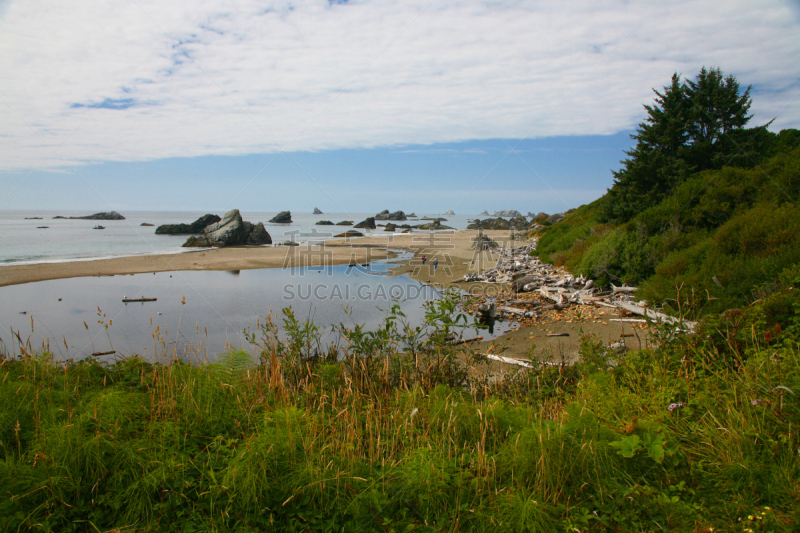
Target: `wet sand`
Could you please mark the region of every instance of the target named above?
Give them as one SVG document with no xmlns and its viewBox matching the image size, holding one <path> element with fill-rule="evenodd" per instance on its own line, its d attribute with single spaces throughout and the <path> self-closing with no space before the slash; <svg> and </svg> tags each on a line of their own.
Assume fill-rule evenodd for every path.
<svg viewBox="0 0 800 533">
<path fill-rule="evenodd" d="M 212 248 L 174 254 L 148 255 L 84 261 L 74 261 L 25 265 L 0 266 L 0 287 L 38 281 L 78 277 L 118 275 L 173 271 L 210 270 L 235 270 L 345 264 L 356 262 L 360 264 L 393 256 L 387 249 L 340 241 L 322 248 L 318 246 L 310 247 L 300 246 Z"/>
<path fill-rule="evenodd" d="M 500 300 L 516 298 L 502 284 L 457 283 L 467 272 L 483 270 L 494 266 L 500 254 L 489 252 L 476 253 L 471 248 L 478 231 L 464 230 L 400 235 L 381 235 L 379 231 L 360 238 L 327 241 L 324 246 L 234 247 L 218 249 L 205 249 L 177 254 L 150 255 L 88 261 L 4 266 L 0 267 L 0 286 L 63 278 L 193 270 L 235 270 L 362 263 L 393 257 L 392 249 L 407 250 L 415 254 L 413 259 L 400 262 L 392 271 L 393 275 L 406 275 L 421 282 L 441 288 L 452 284 L 479 297 L 488 296 Z M 608 319 L 620 317 L 618 310 L 583 306 L 561 312 L 549 311 L 534 321 L 528 320 L 516 330 L 489 342 L 475 342 L 470 345 L 474 351 L 522 359 L 533 357 L 549 360 L 570 362 L 577 359 L 581 336 L 588 334 L 595 335 L 607 343 L 625 338 L 630 347 L 637 348 L 648 344 L 646 328 L 628 323 L 612 322 Z M 508 231 L 483 231 L 501 245 L 522 246 L 527 241 L 512 241 Z M 547 337 L 548 333 L 567 333 L 568 337 Z M 495 362 L 494 367 L 509 368 L 514 366 Z M 422 255 L 428 260 L 423 265 Z M 432 268 L 438 258 L 438 267 Z"/>
</svg>

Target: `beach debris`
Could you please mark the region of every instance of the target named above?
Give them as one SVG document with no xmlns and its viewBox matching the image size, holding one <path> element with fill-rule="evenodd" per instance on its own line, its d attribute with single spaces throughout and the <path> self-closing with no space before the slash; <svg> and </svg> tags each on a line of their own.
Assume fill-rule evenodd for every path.
<svg viewBox="0 0 800 533">
<path fill-rule="evenodd" d="M 549 337 L 568 337 L 570 336 L 569 333 L 563 332 L 561 333 L 550 333 L 545 336 Z"/>
<path fill-rule="evenodd" d="M 484 302 L 470 310 L 482 318 L 491 309 L 497 314 L 502 314 L 527 323 L 546 318 L 558 321 L 563 319 L 570 323 L 583 318 L 591 318 L 607 324 L 607 320 L 626 323 L 632 327 L 647 328 L 654 322 L 672 325 L 683 331 L 693 331 L 697 323 L 667 315 L 649 308 L 645 301 L 635 302 L 634 297 L 637 290 L 636 286 L 610 284 L 610 289 L 599 288 L 593 280 L 582 275 L 574 276 L 564 268 L 542 263 L 535 254 L 537 239 L 532 239 L 527 245 L 500 248 L 496 266 L 477 272 L 470 272 L 455 282 L 497 284 L 503 285 L 496 299 L 484 298 Z M 646 318 L 604 318 L 607 309 L 615 311 L 622 316 L 638 315 Z"/>
<path fill-rule="evenodd" d="M 97 356 L 101 356 L 115 354 L 116 352 L 115 350 L 112 350 L 108 351 L 98 352 L 94 352 L 90 355 L 97 357 Z"/>
<path fill-rule="evenodd" d="M 126 303 L 135 302 L 148 302 L 157 301 L 157 298 L 153 297 L 147 297 L 131 298 L 123 297 L 122 302 Z"/>
</svg>

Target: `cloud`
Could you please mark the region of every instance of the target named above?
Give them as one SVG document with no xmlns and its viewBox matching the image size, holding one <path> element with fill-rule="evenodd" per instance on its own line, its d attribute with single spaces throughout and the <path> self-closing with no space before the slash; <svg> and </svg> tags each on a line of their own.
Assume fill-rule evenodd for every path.
<svg viewBox="0 0 800 533">
<path fill-rule="evenodd" d="M 653 100 L 651 88 L 665 85 L 674 71 L 693 77 L 702 66 L 718 66 L 755 90 L 754 124 L 776 118 L 774 128 L 799 126 L 800 102 L 796 57 L 800 56 L 800 32 L 787 3 L 775 0 L 756 3 L 741 1 L 624 2 L 620 0 L 536 1 L 439 1 L 223 0 L 119 3 L 94 0 L 59 5 L 37 0 L 10 3 L 0 1 L 0 72 L 0 135 L 12 136 L 0 148 L 0 169 L 34 168 L 56 147 L 59 157 L 49 157 L 44 166 L 106 161 L 141 161 L 180 156 L 223 155 L 436 143 L 480 139 L 609 134 L 634 128 L 642 118 L 642 105 Z"/>
</svg>

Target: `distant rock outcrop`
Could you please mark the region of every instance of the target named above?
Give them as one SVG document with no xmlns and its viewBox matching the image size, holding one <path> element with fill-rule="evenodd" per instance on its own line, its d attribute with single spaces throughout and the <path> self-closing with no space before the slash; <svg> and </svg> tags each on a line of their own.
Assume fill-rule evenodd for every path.
<svg viewBox="0 0 800 533">
<path fill-rule="evenodd" d="M 443 214 L 450 216 L 454 216 L 455 214 L 453 210 L 449 210 Z"/>
<path fill-rule="evenodd" d="M 483 210 L 479 215 L 480 216 L 489 216 L 489 212 L 488 214 L 487 210 Z"/>
<path fill-rule="evenodd" d="M 316 221 L 315 225 L 333 225 L 335 224 L 331 221 L 327 220 L 322 220 L 317 222 Z"/>
<path fill-rule="evenodd" d="M 512 229 L 521 230 L 527 230 L 531 223 L 524 216 L 520 215 L 509 220 L 506 220 L 502 218 L 490 218 L 482 221 L 478 219 L 467 226 L 467 229 L 500 230 Z"/>
<path fill-rule="evenodd" d="M 92 215 L 77 217 L 70 217 L 56 216 L 52 219 L 66 219 L 91 220 L 125 220 L 125 217 L 115 211 L 105 212 L 96 213 Z"/>
<path fill-rule="evenodd" d="M 234 209 L 225 214 L 223 218 L 205 227 L 200 235 L 190 237 L 183 246 L 188 247 L 219 247 L 239 245 L 253 245 L 272 244 L 272 239 L 262 223 L 254 224 L 243 221 L 238 209 Z"/>
<path fill-rule="evenodd" d="M 214 214 L 207 214 L 200 217 L 191 224 L 169 224 L 158 226 L 155 231 L 155 234 L 168 234 L 172 235 L 191 234 L 197 234 L 202 233 L 205 228 L 209 225 L 220 221 L 221 220 L 219 216 Z"/>
<path fill-rule="evenodd" d="M 354 228 L 366 229 L 376 229 L 375 218 L 376 217 L 369 217 L 363 221 L 358 224 L 355 225 Z"/>
<path fill-rule="evenodd" d="M 356 237 L 360 237 L 364 236 L 362 233 L 354 230 L 349 230 L 345 232 L 334 236 L 337 238 L 345 238 Z"/>
<path fill-rule="evenodd" d="M 520 212 L 515 210 L 503 210 L 501 211 L 495 211 L 492 216 L 497 217 L 506 217 L 510 218 L 522 216 Z"/>
<path fill-rule="evenodd" d="M 416 226 L 419 230 L 450 230 L 455 228 L 444 225 L 437 219 L 430 223 Z"/>
<path fill-rule="evenodd" d="M 380 213 L 376 214 L 374 218 L 376 220 L 389 220 L 398 221 L 407 220 L 407 217 L 403 211 L 398 211 L 391 213 L 387 210 L 385 210 Z"/>
<path fill-rule="evenodd" d="M 502 218 L 495 218 L 497 219 L 476 220 L 471 224 L 467 225 L 467 229 L 501 230 L 508 229 L 511 227 L 508 221 Z"/>
<path fill-rule="evenodd" d="M 387 224 L 386 225 L 384 231 L 388 231 L 392 232 L 396 231 L 397 227 L 395 224 L 391 223 Z"/>
<path fill-rule="evenodd" d="M 154 224 L 145 222 L 142 222 L 140 225 L 140 226 L 145 227 L 150 227 L 154 226 Z"/>
<path fill-rule="evenodd" d="M 279 213 L 268 222 L 273 223 L 277 223 L 281 224 L 292 223 L 292 220 L 290 211 L 283 211 Z"/>
<path fill-rule="evenodd" d="M 315 207 L 313 213 L 313 214 L 318 215 L 323 214 L 323 213 L 319 208 Z"/>
<path fill-rule="evenodd" d="M 25 217 L 24 220 L 42 220 L 42 217 Z"/>
<path fill-rule="evenodd" d="M 354 221 L 351 221 L 345 220 L 337 223 L 334 225 L 344 226 L 353 225 Z"/>
<path fill-rule="evenodd" d="M 407 215 L 408 219 L 409 218 L 418 216 L 413 212 Z"/>
</svg>

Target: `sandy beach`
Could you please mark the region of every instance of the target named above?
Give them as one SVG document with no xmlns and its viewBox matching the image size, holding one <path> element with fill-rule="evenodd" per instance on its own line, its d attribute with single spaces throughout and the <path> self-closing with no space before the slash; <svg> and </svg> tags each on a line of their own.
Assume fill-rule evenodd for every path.
<svg viewBox="0 0 800 533">
<path fill-rule="evenodd" d="M 467 272 L 493 267 L 499 255 L 488 251 L 477 253 L 470 248 L 479 231 L 463 230 L 401 235 L 382 235 L 374 233 L 358 238 L 327 241 L 323 246 L 233 247 L 217 249 L 211 248 L 176 254 L 149 255 L 86 261 L 0 266 L 0 286 L 56 279 L 91 276 L 104 276 L 173 271 L 210 270 L 236 270 L 363 263 L 394 257 L 392 250 L 406 250 L 415 254 L 413 259 L 402 261 L 392 271 L 393 275 L 407 275 L 413 279 L 441 288 L 454 283 L 461 289 L 477 295 L 487 295 L 502 300 L 511 296 L 502 285 L 456 283 Z M 472 343 L 471 347 L 478 352 L 500 354 L 504 356 L 527 359 L 531 357 L 571 361 L 577 358 L 581 337 L 586 334 L 597 335 L 608 343 L 627 337 L 637 347 L 646 345 L 646 333 L 623 323 L 608 321 L 619 316 L 615 310 L 589 308 L 581 311 L 549 312 L 531 325 L 526 325 L 492 341 Z M 501 245 L 523 245 L 523 241 L 512 242 L 508 231 L 484 231 Z M 547 337 L 552 333 L 565 333 L 569 336 Z M 437 258 L 439 263 L 435 271 L 433 265 Z M 421 259 L 424 255 L 427 260 L 423 266 Z"/>
</svg>

